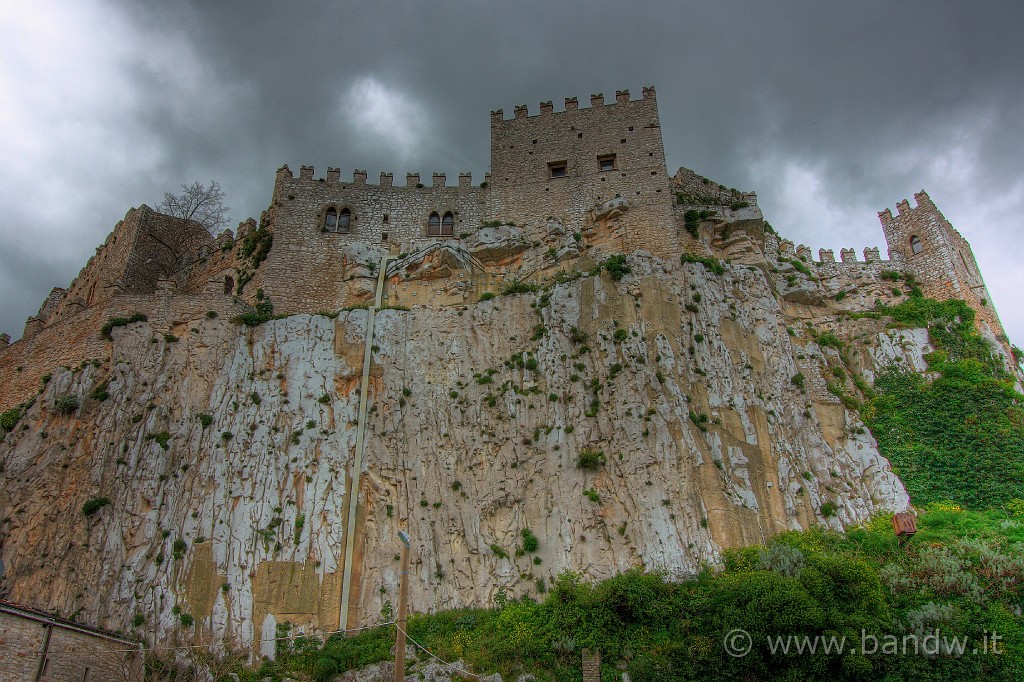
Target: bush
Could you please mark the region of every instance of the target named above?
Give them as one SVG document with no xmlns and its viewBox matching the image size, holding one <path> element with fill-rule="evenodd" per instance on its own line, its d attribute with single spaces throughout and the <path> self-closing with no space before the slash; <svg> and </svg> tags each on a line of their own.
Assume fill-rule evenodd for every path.
<svg viewBox="0 0 1024 682">
<path fill-rule="evenodd" d="M 737 201 L 729 205 L 732 210 L 736 210 L 749 207 L 750 206 L 749 202 L 745 201 Z"/>
<path fill-rule="evenodd" d="M 479 301 L 481 302 L 493 299 L 496 295 L 492 292 L 485 292 L 479 297 Z"/>
<path fill-rule="evenodd" d="M 606 458 L 603 451 L 591 448 L 583 448 L 578 457 L 577 462 L 577 467 L 586 470 L 595 471 L 606 464 Z"/>
<path fill-rule="evenodd" d="M 537 551 L 539 544 L 539 539 L 533 534 L 529 528 L 524 528 L 521 532 L 523 539 L 523 548 L 524 552 L 531 553 Z"/>
<path fill-rule="evenodd" d="M 101 382 L 95 386 L 90 397 L 100 402 L 105 401 L 109 396 L 107 382 Z"/>
<path fill-rule="evenodd" d="M 200 422 L 203 429 L 207 428 L 213 423 L 213 419 L 211 415 L 205 413 L 201 413 L 196 416 Z"/>
<path fill-rule="evenodd" d="M 20 408 L 14 408 L 0 413 L 0 429 L 7 431 L 11 431 L 20 419 L 22 415 Z"/>
<path fill-rule="evenodd" d="M 627 274 L 631 272 L 631 268 L 626 263 L 626 256 L 622 254 L 609 257 L 603 264 L 603 267 L 609 274 L 614 281 L 619 281 Z"/>
<path fill-rule="evenodd" d="M 502 287 L 500 291 L 501 295 L 513 295 L 523 293 L 532 293 L 537 291 L 541 288 L 538 284 L 531 282 L 514 281 Z"/>
<path fill-rule="evenodd" d="M 111 339 L 111 335 L 112 329 L 121 326 L 125 326 L 132 323 L 142 321 L 147 321 L 147 316 L 139 312 L 135 312 L 126 317 L 111 317 L 101 328 L 101 334 L 103 338 Z"/>
<path fill-rule="evenodd" d="M 717 259 L 705 257 L 701 257 L 690 253 L 684 253 L 681 257 L 681 263 L 698 263 L 703 265 L 716 275 L 724 275 L 725 269 L 721 262 Z"/>
<path fill-rule="evenodd" d="M 837 508 L 835 504 L 831 502 L 826 502 L 821 505 L 820 511 L 823 517 L 829 518 L 833 517 L 837 515 Z"/>
<path fill-rule="evenodd" d="M 338 663 L 332 658 L 324 656 L 317 658 L 312 670 L 312 676 L 315 681 L 320 682 L 326 682 L 330 680 L 339 672 Z"/>
<path fill-rule="evenodd" d="M 69 394 L 55 399 L 53 404 L 55 412 L 62 415 L 70 415 L 78 409 L 79 403 L 76 396 Z"/>
<path fill-rule="evenodd" d="M 110 500 L 106 497 L 94 497 L 86 501 L 83 505 L 81 510 L 83 515 L 88 517 L 93 515 L 105 506 L 110 505 Z"/>
</svg>

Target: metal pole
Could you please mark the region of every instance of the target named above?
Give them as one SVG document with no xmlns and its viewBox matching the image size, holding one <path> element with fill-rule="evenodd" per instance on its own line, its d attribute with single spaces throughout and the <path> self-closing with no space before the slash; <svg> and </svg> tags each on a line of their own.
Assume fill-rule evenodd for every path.
<svg viewBox="0 0 1024 682">
<path fill-rule="evenodd" d="M 409 556 L 409 536 L 402 530 L 399 535 L 403 542 L 402 551 L 402 564 L 400 578 L 399 600 L 396 632 L 395 669 L 394 682 L 404 682 L 405 678 L 406 629 L 408 592 Z"/>
</svg>

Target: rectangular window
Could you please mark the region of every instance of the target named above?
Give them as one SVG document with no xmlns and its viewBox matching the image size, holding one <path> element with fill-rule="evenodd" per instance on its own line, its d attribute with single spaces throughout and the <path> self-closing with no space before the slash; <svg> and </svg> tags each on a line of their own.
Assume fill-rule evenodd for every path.
<svg viewBox="0 0 1024 682">
<path fill-rule="evenodd" d="M 598 156 L 598 165 L 600 171 L 614 171 L 616 168 L 616 158 L 614 154 Z"/>
<path fill-rule="evenodd" d="M 548 164 L 549 170 L 549 177 L 554 178 L 558 178 L 565 177 L 567 173 L 567 161 L 560 161 L 558 162 L 551 162 Z"/>
</svg>

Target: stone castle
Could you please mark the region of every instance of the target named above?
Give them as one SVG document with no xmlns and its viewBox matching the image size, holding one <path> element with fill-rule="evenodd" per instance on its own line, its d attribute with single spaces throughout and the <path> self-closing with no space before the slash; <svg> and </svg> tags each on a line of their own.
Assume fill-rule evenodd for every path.
<svg viewBox="0 0 1024 682">
<path fill-rule="evenodd" d="M 47 367 L 103 356 L 103 340 L 94 332 L 110 317 L 142 310 L 164 326 L 209 311 L 237 315 L 266 295 L 278 314 L 336 310 L 371 298 L 377 268 L 383 263 L 387 276 L 386 300 L 392 304 L 451 305 L 471 302 L 511 280 L 539 279 L 570 267 L 595 246 L 599 253 L 630 253 L 641 249 L 669 261 L 688 251 L 774 269 L 779 259 L 796 258 L 817 274 L 827 296 L 855 287 L 858 280 L 889 270 L 913 274 L 928 297 L 965 299 L 977 312 L 979 323 L 1008 348 L 1007 341 L 969 244 L 944 217 L 924 191 L 915 195 L 916 208 L 905 200 L 879 214 L 888 248 L 888 260 L 881 260 L 878 248 L 866 248 L 861 262 L 852 249 L 843 249 L 838 263 L 831 250 L 819 250 L 817 263 L 808 249 L 766 232 L 755 194 L 729 190 L 685 169 L 668 174 L 654 87 L 643 87 L 642 99 L 632 100 L 628 90 L 616 92 L 614 104 L 592 95 L 589 108 L 579 108 L 577 97 L 566 98 L 561 112 L 549 101 L 540 103 L 539 115 L 529 115 L 526 105 L 516 107 L 513 119 L 491 111 L 491 172 L 475 187 L 469 173 L 460 173 L 457 186 L 449 186 L 445 173 L 434 173 L 427 186 L 415 172 L 407 174 L 404 186 L 395 186 L 392 173 L 381 173 L 379 184 L 369 184 L 364 170 L 343 181 L 337 167 L 316 179 L 312 167 L 302 166 L 296 178 L 286 165 L 277 171 L 270 205 L 258 225 L 251 219 L 215 239 L 144 206 L 130 210 L 68 288 L 54 288 L 13 345 L 8 334 L 0 335 L 0 374 L 5 377 L 0 406 L 8 407 L 30 396 Z M 167 234 L 186 232 L 177 268 L 159 267 Z M 822 291 L 784 291 L 784 299 L 811 303 Z M 697 229 L 686 230 L 686 211 L 701 211 Z"/>
<path fill-rule="evenodd" d="M 450 187 L 444 174 L 369 184 L 366 173 L 279 168 L 267 211 L 218 236 L 142 206 L 130 210 L 67 289 L 54 288 L 16 342 L 0 336 L 0 511 L 0 597 L 64 613 L 156 643 L 185 636 L 228 638 L 271 655 L 278 624 L 318 633 L 378 622 L 398 589 L 394 534 L 402 528 L 414 538 L 413 601 L 435 608 L 490 604 L 498 592 L 526 596 L 567 569 L 594 580 L 641 565 L 683 575 L 719 558 L 722 549 L 762 542 L 775 533 L 823 524 L 837 529 L 910 504 L 906 492 L 849 400 L 888 366 L 925 373 L 931 345 L 927 329 L 906 329 L 860 313 L 903 300 L 916 287 L 935 299 L 964 299 L 977 313 L 976 322 L 1020 383 L 1022 378 L 969 246 L 923 192 L 880 214 L 889 258 L 874 249 L 817 252 L 780 237 L 760 213 L 756 194 L 728 188 L 685 168 L 668 174 L 654 88 L 636 101 L 625 90 L 580 109 L 577 100 L 491 115 L 491 172 L 477 183 L 465 173 Z M 535 557 L 514 552 L 525 527 L 542 539 Z M 594 471 L 577 463 L 588 450 L 606 461 Z"/>
</svg>

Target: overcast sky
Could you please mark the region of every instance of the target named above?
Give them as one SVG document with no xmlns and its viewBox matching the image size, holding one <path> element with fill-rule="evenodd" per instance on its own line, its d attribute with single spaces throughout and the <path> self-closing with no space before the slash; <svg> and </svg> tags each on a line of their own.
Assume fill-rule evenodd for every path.
<svg viewBox="0 0 1024 682">
<path fill-rule="evenodd" d="M 0 0 L 0 329 L 17 338 L 52 286 L 66 286 L 130 206 L 159 203 L 164 191 L 195 181 L 218 180 L 228 196 L 233 224 L 266 208 L 278 166 L 340 167 L 344 178 L 355 168 L 392 172 L 400 185 L 406 172 L 472 173 L 478 183 L 489 164 L 489 110 L 525 104 L 536 114 L 539 101 L 575 96 L 587 107 L 591 93 L 628 89 L 638 98 L 644 85 L 656 85 L 670 171 L 683 165 L 731 187 L 756 191 L 765 216 L 781 234 L 813 248 L 884 247 L 877 212 L 923 188 L 971 244 L 1012 341 L 1024 346 L 1024 266 L 1017 252 L 1024 242 L 1024 39 L 1024 4 L 1018 2 L 550 2 L 316 2 L 84 0 Z"/>
</svg>

